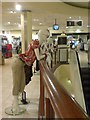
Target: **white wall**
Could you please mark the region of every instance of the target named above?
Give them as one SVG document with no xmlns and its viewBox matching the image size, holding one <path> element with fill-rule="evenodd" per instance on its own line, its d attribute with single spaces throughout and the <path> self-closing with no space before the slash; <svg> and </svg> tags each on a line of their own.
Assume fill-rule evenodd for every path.
<svg viewBox="0 0 90 120">
<path fill-rule="evenodd" d="M 17 37 L 21 37 L 21 30 L 12 30 L 11 32 L 10 30 L 10 35 L 13 36 Z"/>
</svg>

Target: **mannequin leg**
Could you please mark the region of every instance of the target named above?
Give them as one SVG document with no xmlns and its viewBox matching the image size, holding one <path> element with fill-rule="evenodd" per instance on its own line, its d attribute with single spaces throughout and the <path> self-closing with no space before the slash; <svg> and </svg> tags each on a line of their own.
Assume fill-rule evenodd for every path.
<svg viewBox="0 0 90 120">
<path fill-rule="evenodd" d="M 20 111 L 20 108 L 18 104 L 18 98 L 19 94 L 23 92 L 25 87 L 25 79 L 24 68 L 24 64 L 20 59 L 16 58 L 15 58 L 12 64 L 12 69 L 13 83 L 13 100 L 12 107 L 12 111 L 17 113 L 18 112 Z"/>
<path fill-rule="evenodd" d="M 24 67 L 24 63 L 19 59 L 15 57 L 13 60 L 12 65 L 12 70 L 13 84 L 13 88 L 12 93 L 13 97 L 12 106 L 5 109 L 5 113 L 9 115 L 18 115 L 26 111 L 25 108 L 20 107 L 18 104 L 18 98 L 21 92 L 22 93 L 24 91 L 25 85 L 25 78 Z"/>
<path fill-rule="evenodd" d="M 20 111 L 20 108 L 18 104 L 18 96 L 13 96 L 13 100 L 12 111 L 15 113 Z"/>
</svg>

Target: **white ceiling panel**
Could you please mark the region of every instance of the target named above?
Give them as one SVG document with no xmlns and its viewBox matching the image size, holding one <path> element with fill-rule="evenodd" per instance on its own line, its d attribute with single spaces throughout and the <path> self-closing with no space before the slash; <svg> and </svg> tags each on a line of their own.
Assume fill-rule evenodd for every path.
<svg viewBox="0 0 90 120">
<path fill-rule="evenodd" d="M 52 27 L 56 18 L 57 22 L 62 30 L 62 28 L 66 29 L 66 21 L 69 19 L 73 19 L 74 21 L 74 19 L 78 20 L 79 19 L 83 20 L 83 25 L 81 29 L 83 30 L 83 29 L 87 28 L 88 22 L 88 9 L 84 9 L 82 8 L 76 7 L 66 4 L 62 2 L 56 2 L 53 0 L 53 2 L 33 2 L 35 1 L 31 2 L 6 2 L 3 0 L 2 5 L 2 29 L 21 29 L 18 26 L 19 23 L 20 25 L 20 16 L 21 12 L 16 12 L 15 7 L 16 3 L 20 4 L 22 6 L 22 10 L 31 10 L 32 12 L 32 27 L 35 31 L 35 29 L 40 29 L 42 27 Z M 11 10 L 15 12 L 16 13 L 10 13 Z M 10 24 L 7 23 L 10 22 Z"/>
</svg>

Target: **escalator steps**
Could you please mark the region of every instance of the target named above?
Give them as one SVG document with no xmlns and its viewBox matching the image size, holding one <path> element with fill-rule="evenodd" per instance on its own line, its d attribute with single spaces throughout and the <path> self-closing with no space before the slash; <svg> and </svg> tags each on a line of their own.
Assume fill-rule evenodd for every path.
<svg viewBox="0 0 90 120">
<path fill-rule="evenodd" d="M 81 68 L 81 77 L 82 83 L 84 94 L 86 106 L 87 112 L 90 117 L 90 68 Z"/>
</svg>

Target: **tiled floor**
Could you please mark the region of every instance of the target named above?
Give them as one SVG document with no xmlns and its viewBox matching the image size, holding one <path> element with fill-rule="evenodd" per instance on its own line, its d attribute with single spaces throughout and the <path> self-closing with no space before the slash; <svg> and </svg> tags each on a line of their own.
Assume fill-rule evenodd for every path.
<svg viewBox="0 0 90 120">
<path fill-rule="evenodd" d="M 12 104 L 12 98 L 13 100 L 12 92 L 13 82 L 12 78 L 11 63 L 13 58 L 8 58 L 10 59 L 5 59 L 5 65 L 1 66 L 0 67 L 0 91 L 2 91 L 0 95 L 0 104 L 1 102 L 0 106 L 3 106 L 1 107 L 0 108 L 0 112 L 1 113 L 2 110 L 2 114 L 0 114 L 0 116 L 0 118 L 37 118 L 38 116 L 38 112 L 39 96 L 39 82 L 40 76 L 36 74 L 37 75 L 33 75 L 32 80 L 25 88 L 25 90 L 27 93 L 27 97 L 30 101 L 30 103 L 26 105 L 20 105 L 25 108 L 26 108 L 26 112 L 20 115 L 15 116 L 7 115 L 5 112 L 5 110 L 6 108 L 11 106 Z"/>
</svg>

